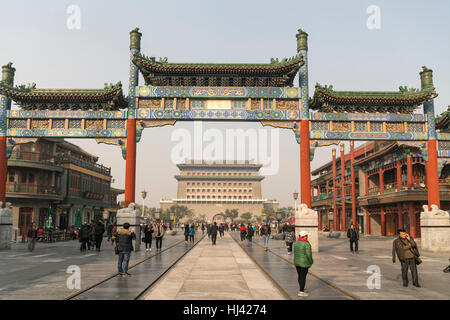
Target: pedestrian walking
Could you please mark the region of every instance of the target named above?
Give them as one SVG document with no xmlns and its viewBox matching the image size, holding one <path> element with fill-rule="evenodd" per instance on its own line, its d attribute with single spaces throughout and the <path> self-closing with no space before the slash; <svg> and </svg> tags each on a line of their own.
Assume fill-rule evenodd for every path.
<svg viewBox="0 0 450 320">
<path fill-rule="evenodd" d="M 195 230 L 194 225 L 190 225 L 192 226 L 189 229 L 189 242 L 190 244 L 194 244 L 194 236 L 196 231 Z"/>
<path fill-rule="evenodd" d="M 132 240 L 136 239 L 135 233 L 130 230 L 130 223 L 123 223 L 123 229 L 120 229 L 114 234 L 112 239 L 116 242 L 118 257 L 118 273 L 123 277 L 131 276 L 128 272 L 128 268 L 131 252 L 133 249 Z"/>
<path fill-rule="evenodd" d="M 358 253 L 358 249 L 359 233 L 357 229 L 355 228 L 354 224 L 351 224 L 350 227 L 347 232 L 347 238 L 349 239 L 350 245 L 350 250 L 353 254 Z"/>
<path fill-rule="evenodd" d="M 260 233 L 261 231 L 261 236 L 263 236 L 264 242 L 264 250 L 266 251 L 268 250 L 268 246 L 269 240 L 271 234 L 271 230 L 270 226 L 266 221 L 265 223 L 261 228 Z"/>
<path fill-rule="evenodd" d="M 190 228 L 188 223 L 187 222 L 184 226 L 184 231 L 185 241 L 186 245 L 188 243 Z"/>
<path fill-rule="evenodd" d="M 255 234 L 256 236 L 260 236 L 260 225 L 259 224 L 255 226 Z"/>
<path fill-rule="evenodd" d="M 107 242 L 110 242 L 111 241 L 114 227 L 114 224 L 111 222 L 110 222 L 107 228 Z"/>
<path fill-rule="evenodd" d="M 95 240 L 96 251 L 100 251 L 101 245 L 103 238 L 103 236 L 105 232 L 105 228 L 103 223 L 102 220 L 99 220 L 95 226 L 94 232 Z"/>
<path fill-rule="evenodd" d="M 38 230 L 37 229 L 35 224 L 33 223 L 27 233 L 28 243 L 28 249 L 29 251 L 33 251 L 34 250 L 37 239 Z"/>
<path fill-rule="evenodd" d="M 202 230 L 202 234 L 204 234 L 205 230 L 205 226 L 203 222 L 202 224 L 201 229 Z"/>
<path fill-rule="evenodd" d="M 210 231 L 212 243 L 212 245 L 216 245 L 216 242 L 218 230 L 217 222 L 213 222 L 215 223 L 210 227 Z"/>
<path fill-rule="evenodd" d="M 90 225 L 86 222 L 80 227 L 79 234 L 79 240 L 81 243 L 80 250 L 81 252 L 86 251 L 86 246 L 89 251 L 90 249 L 89 241 L 90 239 L 91 229 Z"/>
<path fill-rule="evenodd" d="M 247 231 L 247 230 L 244 224 L 241 224 L 241 226 L 239 230 L 240 232 L 240 237 L 242 242 L 246 239 Z"/>
<path fill-rule="evenodd" d="M 392 255 L 393 263 L 397 262 L 396 261 L 396 254 L 401 264 L 401 269 L 403 284 L 404 288 L 408 286 L 408 269 L 410 269 L 412 275 L 413 285 L 417 287 L 421 287 L 419 283 L 418 278 L 417 265 L 421 263 L 420 256 L 417 246 L 413 238 L 403 229 L 398 230 L 399 237 L 393 241 Z"/>
<path fill-rule="evenodd" d="M 157 252 L 158 250 L 161 251 L 162 247 L 162 240 L 165 233 L 165 229 L 164 229 L 163 225 L 161 225 L 159 220 L 156 221 L 155 232 L 156 248 Z"/>
<path fill-rule="evenodd" d="M 287 250 L 287 254 L 290 255 L 292 254 L 293 243 L 295 242 L 295 227 L 291 225 L 290 225 L 286 228 L 285 235 L 285 239 Z"/>
<path fill-rule="evenodd" d="M 207 227 L 207 233 L 209 239 L 211 236 L 211 224 L 207 224 L 206 229 Z"/>
<path fill-rule="evenodd" d="M 90 227 L 90 232 L 88 246 L 88 250 L 94 250 L 95 244 L 95 221 L 93 220 L 91 220 Z"/>
<path fill-rule="evenodd" d="M 221 237 L 225 236 L 224 235 L 224 230 L 225 228 L 222 222 L 219 227 L 220 238 Z"/>
<path fill-rule="evenodd" d="M 294 263 L 296 267 L 298 276 L 299 289 L 298 296 L 301 297 L 305 297 L 309 294 L 305 292 L 306 278 L 309 269 L 313 263 L 312 251 L 310 243 L 308 241 L 308 233 L 305 231 L 300 231 L 299 237 L 294 246 Z"/>
<path fill-rule="evenodd" d="M 151 223 L 147 223 L 143 230 L 144 234 L 144 240 L 146 251 L 151 251 L 152 241 L 152 239 L 154 231 L 153 226 Z"/>
<path fill-rule="evenodd" d="M 254 230 L 252 225 L 250 224 L 248 224 L 247 229 L 247 236 L 248 242 L 252 242 L 252 238 L 254 234 Z"/>
</svg>

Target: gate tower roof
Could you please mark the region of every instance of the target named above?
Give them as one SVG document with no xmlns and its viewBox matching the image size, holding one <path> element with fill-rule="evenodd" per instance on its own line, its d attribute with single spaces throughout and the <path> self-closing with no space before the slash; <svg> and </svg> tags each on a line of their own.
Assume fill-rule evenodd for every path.
<svg viewBox="0 0 450 320">
<path fill-rule="evenodd" d="M 300 53 L 290 58 L 286 58 L 280 61 L 272 58 L 271 63 L 263 64 L 223 63 L 169 63 L 166 58 L 156 61 L 155 57 L 147 57 L 139 53 L 134 53 L 133 62 L 142 73 L 147 85 L 158 86 L 239 86 L 282 87 L 293 86 L 293 81 L 300 67 L 304 65 L 303 55 Z"/>
</svg>

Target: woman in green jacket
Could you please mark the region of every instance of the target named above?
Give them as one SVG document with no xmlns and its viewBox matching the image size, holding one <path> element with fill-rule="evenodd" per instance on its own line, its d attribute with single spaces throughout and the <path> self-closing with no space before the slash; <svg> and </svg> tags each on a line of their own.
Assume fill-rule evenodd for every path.
<svg viewBox="0 0 450 320">
<path fill-rule="evenodd" d="M 313 263 L 312 252 L 310 243 L 308 241 L 308 233 L 305 231 L 301 231 L 299 237 L 294 246 L 294 263 L 296 267 L 298 275 L 298 279 L 300 290 L 297 296 L 304 297 L 309 295 L 304 291 L 306 281 L 306 277 L 309 269 Z"/>
</svg>

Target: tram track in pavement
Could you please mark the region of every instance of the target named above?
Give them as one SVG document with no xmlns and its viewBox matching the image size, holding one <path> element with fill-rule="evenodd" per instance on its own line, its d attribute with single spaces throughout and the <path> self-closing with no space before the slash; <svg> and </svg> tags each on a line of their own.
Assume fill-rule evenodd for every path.
<svg viewBox="0 0 450 320">
<path fill-rule="evenodd" d="M 145 285 L 144 289 L 139 289 L 137 293 L 132 293 L 130 298 L 127 300 L 138 300 L 156 283 L 170 270 L 189 252 L 206 236 L 203 235 L 191 246 L 186 250 L 176 257 L 175 260 L 170 262 L 169 266 L 159 271 L 155 279 L 154 279 L 147 285 Z M 97 282 L 84 289 L 78 291 L 62 299 L 65 300 L 83 300 L 82 296 L 90 293 L 95 290 L 101 286 L 106 284 L 110 281 L 113 281 L 121 277 L 118 272 L 109 276 L 104 279 Z M 180 240 L 174 244 L 139 261 L 129 266 L 128 270 L 131 270 L 136 267 L 152 259 L 156 259 L 159 255 L 160 257 L 164 252 L 168 253 L 172 249 L 178 248 L 180 245 L 185 244 L 185 240 Z M 133 275 L 128 279 L 122 279 L 125 281 L 132 279 Z M 116 299 L 121 299 L 121 296 L 115 296 Z"/>
<path fill-rule="evenodd" d="M 290 300 L 296 299 L 284 289 L 282 285 L 257 261 L 246 249 L 239 241 L 235 236 L 236 234 L 231 236 L 240 247 L 245 251 L 252 261 L 256 263 L 260 268 L 284 295 Z M 322 278 L 315 274 L 309 271 L 308 274 L 332 288 L 336 290 L 345 296 L 352 300 L 361 300 L 361 298 L 351 293 L 346 290 L 339 287 L 327 280 Z M 268 252 L 281 259 L 293 266 L 296 266 L 293 262 L 280 255 L 269 248 Z M 258 245 L 261 249 L 265 249 L 262 245 L 256 242 L 252 242 L 252 244 Z"/>
</svg>

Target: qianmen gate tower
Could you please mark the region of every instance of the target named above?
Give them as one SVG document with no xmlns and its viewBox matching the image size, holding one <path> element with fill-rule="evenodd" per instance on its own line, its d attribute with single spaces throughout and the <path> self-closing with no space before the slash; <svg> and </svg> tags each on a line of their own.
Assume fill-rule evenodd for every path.
<svg viewBox="0 0 450 320">
<path fill-rule="evenodd" d="M 129 86 L 128 97 L 124 97 L 120 83 L 108 85 L 103 89 L 38 89 L 35 84 L 27 86 L 14 86 L 14 69 L 11 63 L 3 66 L 0 87 L 0 199 L 4 203 L 7 159 L 15 145 L 41 137 L 82 138 L 94 138 L 99 143 L 105 143 L 119 146 L 126 161 L 125 206 L 135 201 L 136 155 L 136 145 L 140 140 L 144 128 L 173 125 L 178 121 L 256 121 L 263 125 L 292 130 L 300 147 L 301 203 L 311 208 L 310 167 L 315 148 L 339 143 L 343 141 L 393 140 L 409 145 L 420 147 L 427 161 L 428 204 L 440 205 L 438 187 L 438 158 L 447 157 L 450 153 L 447 149 L 450 134 L 436 131 L 433 99 L 437 96 L 432 79 L 432 70 L 424 67 L 420 74 L 421 89 L 401 88 L 397 91 L 376 92 L 350 91 L 334 91 L 332 86 L 316 85 L 313 97 L 309 99 L 308 64 L 308 35 L 301 28 L 297 34 L 297 51 L 294 56 L 280 60 L 272 58 L 269 63 L 248 64 L 192 63 L 173 63 L 164 58 L 147 57 L 141 53 L 141 34 L 137 28 L 130 32 Z M 335 213 L 336 230 L 344 230 L 349 221 Z M 352 223 L 357 224 L 355 208 L 352 208 Z M 145 84 L 139 85 L 139 72 L 144 77 Z M 11 110 L 12 100 L 18 105 L 18 109 Z M 298 74 L 298 87 L 293 84 Z M 423 112 L 416 112 L 423 104 Z M 351 192 L 355 197 L 355 188 Z"/>
</svg>

